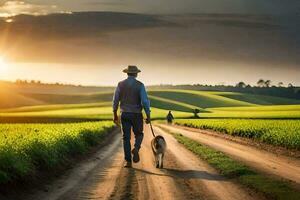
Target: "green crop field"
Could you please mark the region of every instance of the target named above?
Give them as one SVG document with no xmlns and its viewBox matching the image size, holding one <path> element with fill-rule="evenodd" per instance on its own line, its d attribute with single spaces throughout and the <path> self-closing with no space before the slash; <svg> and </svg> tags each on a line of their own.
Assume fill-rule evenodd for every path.
<svg viewBox="0 0 300 200">
<path fill-rule="evenodd" d="M 84 152 L 90 146 L 98 143 L 106 132 L 111 131 L 114 126 L 112 122 L 85 122 L 87 123 L 43 124 L 0 124 L 0 183 L 2 183 L 21 177 L 28 175 L 38 169 L 43 168 L 49 168 L 54 166 L 63 161 L 70 155 Z"/>
<path fill-rule="evenodd" d="M 240 112 L 260 112 L 277 111 L 300 111 L 300 105 L 273 105 L 271 106 L 262 106 L 244 107 L 228 107 L 214 108 L 206 109 L 210 111 L 212 111 L 210 112 L 217 111 Z"/>
<path fill-rule="evenodd" d="M 23 106 L 29 106 L 40 105 L 44 104 L 44 103 L 40 101 L 15 92 L 13 91 L 7 90 L 9 89 L 0 88 L 0 108 L 13 108 Z"/>
<path fill-rule="evenodd" d="M 153 90 L 149 92 L 149 98 L 151 102 L 151 107 L 159 109 L 176 111 L 188 113 L 192 113 L 195 108 L 199 109 L 201 113 L 199 117 L 217 117 L 221 118 L 225 117 L 244 118 L 299 118 L 299 114 L 294 108 L 298 108 L 296 104 L 300 104 L 300 100 L 259 95 L 254 95 L 241 93 L 225 92 L 196 91 L 188 90 Z M 6 104 L 12 99 L 10 106 L 0 109 L 1 117 L 7 116 L 11 117 L 14 115 L 9 113 L 15 113 L 16 116 L 45 116 L 49 115 L 52 117 L 56 116 L 61 117 L 77 117 L 88 116 L 94 118 L 107 119 L 112 115 L 108 115 L 108 108 L 111 104 L 113 93 L 107 92 L 88 94 L 38 94 L 34 93 L 28 94 L 13 94 L 16 96 L 11 96 L 13 92 L 8 96 L 17 98 L 10 98 L 5 100 Z M 289 106 L 277 107 L 275 105 L 285 105 L 286 104 Z M 159 118 L 163 117 L 166 114 L 161 114 Z M 1 105 L 1 99 L 0 101 L 0 108 L 5 105 Z M 23 102 L 25 106 L 21 107 Z M 26 115 L 24 112 L 28 112 Z M 154 113 L 156 117 L 158 115 Z"/>
<path fill-rule="evenodd" d="M 159 97 L 155 96 L 149 95 L 149 97 L 151 104 L 152 107 L 163 109 L 180 111 L 185 112 L 192 112 L 193 110 L 193 109 L 197 108 L 203 112 L 205 112 L 205 110 L 199 107 L 190 105 L 191 104 L 184 103 L 166 98 Z"/>
<path fill-rule="evenodd" d="M 241 107 L 229 107 L 213 108 L 205 109 L 209 112 L 200 114 L 199 116 L 203 118 L 251 118 L 270 119 L 274 118 L 279 119 L 296 119 L 300 118 L 300 105 L 279 105 L 277 106 L 263 106 Z"/>
<path fill-rule="evenodd" d="M 151 115 L 153 119 L 165 119 L 168 113 L 168 110 L 160 109 L 156 108 L 152 108 L 151 111 Z M 172 112 L 174 117 L 177 118 L 189 118 L 193 117 L 193 114 L 188 112 L 174 111 Z"/>
<path fill-rule="evenodd" d="M 264 142 L 275 145 L 296 149 L 300 150 L 300 120 L 269 120 L 247 119 L 180 119 L 176 120 L 176 124 L 191 127 L 203 129 L 208 129 L 232 135 L 235 135 L 243 137 L 252 138 Z"/>
<path fill-rule="evenodd" d="M 271 119 L 275 118 L 280 119 L 291 119 L 300 118 L 300 105 L 265 105 L 253 104 L 258 102 L 248 102 L 231 98 L 228 96 L 243 96 L 249 100 L 250 96 L 257 100 L 262 100 L 271 99 L 273 103 L 278 100 L 282 100 L 282 104 L 288 103 L 292 104 L 298 101 L 285 98 L 269 97 L 257 95 L 253 95 L 237 93 L 227 92 L 189 91 L 191 90 L 156 90 L 154 91 L 149 91 L 149 96 L 151 103 L 153 119 L 164 119 L 169 109 L 172 110 L 175 118 L 189 118 L 193 117 L 192 111 L 196 108 L 200 110 L 199 118 L 250 118 Z M 29 106 L 5 109 L 0 109 L 0 122 L 35 122 L 41 120 L 44 122 L 48 119 L 51 121 L 56 118 L 61 120 L 66 119 L 65 121 L 90 120 L 108 120 L 112 118 L 111 106 L 112 92 L 105 93 L 85 94 L 72 95 L 42 94 L 25 94 L 26 98 L 34 99 L 36 101 L 45 103 L 48 105 L 43 105 Z"/>
<path fill-rule="evenodd" d="M 61 119 L 58 121 L 66 122 L 90 120 L 111 120 L 113 116 L 111 106 L 107 106 L 106 104 L 78 104 L 74 105 L 70 104 L 71 105 L 63 105 L 41 106 L 35 106 L 12 109 L 0 112 L 0 121 L 15 123 L 16 122 L 44 122 L 48 120 L 51 122 L 55 119 Z M 164 119 L 169 111 L 167 110 L 156 108 L 151 108 L 152 118 L 155 119 Z M 194 115 L 191 112 L 173 111 L 173 115 L 177 118 L 190 118 Z"/>
<path fill-rule="evenodd" d="M 31 112 L 49 111 L 52 110 L 68 110 L 73 109 L 88 108 L 107 107 L 111 105 L 111 102 L 102 102 L 98 103 L 92 103 L 74 104 L 54 104 L 46 105 L 28 106 L 20 107 L 16 108 L 4 109 L 0 109 L 0 112 L 3 113 L 12 113 Z"/>
</svg>

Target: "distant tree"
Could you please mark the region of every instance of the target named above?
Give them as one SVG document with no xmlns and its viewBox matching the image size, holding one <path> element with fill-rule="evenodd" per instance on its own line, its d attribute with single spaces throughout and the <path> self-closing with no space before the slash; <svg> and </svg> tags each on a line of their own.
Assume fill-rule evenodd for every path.
<svg viewBox="0 0 300 200">
<path fill-rule="evenodd" d="M 282 82 L 280 82 L 276 85 L 278 85 L 278 87 L 283 87 L 284 83 Z"/>
<path fill-rule="evenodd" d="M 289 83 L 288 86 L 288 88 L 293 88 L 294 87 L 292 83 Z"/>
<path fill-rule="evenodd" d="M 257 83 L 258 86 L 260 87 L 264 87 L 265 85 L 265 81 L 263 79 L 259 79 Z"/>
<path fill-rule="evenodd" d="M 198 114 L 200 113 L 200 110 L 196 108 L 196 109 L 193 110 L 193 113 L 195 118 L 199 118 Z"/>
<path fill-rule="evenodd" d="M 265 87 L 270 87 L 271 83 L 271 80 L 266 80 L 265 83 Z"/>
<path fill-rule="evenodd" d="M 31 84 L 35 84 L 35 80 L 31 80 L 30 82 Z"/>
<path fill-rule="evenodd" d="M 251 85 L 249 84 L 247 84 L 245 88 L 251 88 Z"/>
<path fill-rule="evenodd" d="M 242 82 L 237 83 L 236 86 L 237 87 L 241 88 L 245 88 L 246 86 L 246 84 L 245 83 L 241 81 Z"/>
</svg>

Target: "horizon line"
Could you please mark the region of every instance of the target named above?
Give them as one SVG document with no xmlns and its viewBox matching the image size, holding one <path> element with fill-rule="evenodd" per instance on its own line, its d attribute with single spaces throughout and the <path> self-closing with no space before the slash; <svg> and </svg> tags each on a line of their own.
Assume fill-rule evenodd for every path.
<svg viewBox="0 0 300 200">
<path fill-rule="evenodd" d="M 24 81 L 23 84 L 31 84 L 50 85 L 58 85 L 65 86 L 84 87 L 116 87 L 117 83 L 116 85 L 88 85 L 77 83 L 79 84 L 73 83 L 53 82 L 44 82 L 40 80 L 27 79 L 23 79 L 9 80 L 0 79 L 0 83 L 3 82 L 9 83 L 12 84 L 17 84 L 17 81 Z M 188 83 L 175 84 L 165 83 L 159 83 L 161 84 L 148 85 L 144 84 L 148 87 L 163 86 L 198 86 L 215 87 L 219 86 L 232 87 L 236 87 L 236 85 L 224 84 L 210 84 L 192 83 L 194 84 Z M 246 85 L 250 85 L 252 87 L 259 87 L 259 86 L 251 84 L 248 84 L 244 82 Z M 292 83 L 288 83 L 287 85 L 280 86 L 283 88 L 288 88 L 288 85 Z M 294 85 L 292 84 L 294 88 L 300 88 L 300 85 Z M 274 86 L 279 88 L 281 88 L 276 85 L 272 85 L 268 87 L 270 88 Z M 239 81 L 242 82 L 244 81 Z"/>
</svg>

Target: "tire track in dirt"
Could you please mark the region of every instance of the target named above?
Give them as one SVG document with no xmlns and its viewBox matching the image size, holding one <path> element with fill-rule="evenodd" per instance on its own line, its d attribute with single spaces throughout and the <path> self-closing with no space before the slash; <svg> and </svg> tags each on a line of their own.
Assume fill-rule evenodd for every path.
<svg viewBox="0 0 300 200">
<path fill-rule="evenodd" d="M 213 169 L 176 141 L 173 137 L 159 129 L 156 129 L 157 133 L 162 134 L 165 138 L 167 142 L 167 151 L 165 156 L 164 169 L 156 169 L 154 163 L 154 158 L 150 144 L 152 137 L 149 127 L 145 126 L 145 135 L 142 147 L 140 151 L 141 162 L 133 164 L 133 168 L 123 168 L 124 160 L 123 161 L 122 137 L 120 133 L 115 134 L 110 140 L 111 143 L 104 147 L 85 161 L 75 166 L 70 172 L 63 175 L 48 186 L 46 191 L 38 191 L 26 198 L 32 200 L 38 199 L 53 200 L 60 199 L 58 200 L 73 199 L 71 200 L 92 199 L 125 200 L 157 200 L 161 199 L 166 200 L 180 200 L 184 199 L 199 200 L 207 199 L 212 200 L 216 199 L 225 200 L 233 199 L 238 200 L 245 200 L 260 199 L 257 195 L 250 193 L 242 187 L 221 176 Z M 132 144 L 135 139 L 132 138 Z"/>
<path fill-rule="evenodd" d="M 177 126 L 172 126 L 160 124 L 158 126 L 183 135 L 201 143 L 205 145 L 209 146 L 230 156 L 234 159 L 240 161 L 253 168 L 266 174 L 289 180 L 293 182 L 297 188 L 300 188 L 300 160 L 293 158 L 285 156 L 278 155 L 250 146 L 242 144 L 222 138 L 207 134 L 210 131 L 205 131 L 198 129 L 188 128 Z"/>
<path fill-rule="evenodd" d="M 185 199 L 185 193 L 176 185 L 176 181 L 174 177 L 168 175 L 162 170 L 156 168 L 154 164 L 154 158 L 151 147 L 150 143 L 151 143 L 152 136 L 150 132 L 149 133 L 149 128 L 145 127 L 145 132 L 143 144 L 140 153 L 141 161 L 133 166 L 133 170 L 135 170 L 138 181 L 139 187 L 143 190 L 139 190 L 144 194 L 139 193 L 139 199 L 161 199 L 168 200 Z M 167 165 L 167 160 L 166 163 Z"/>
<path fill-rule="evenodd" d="M 138 190 L 137 185 L 137 180 L 135 175 L 135 171 L 131 169 L 123 168 L 122 168 L 118 178 L 115 183 L 114 191 L 113 192 L 108 199 L 111 200 L 130 200 L 139 199 L 137 198 Z"/>
<path fill-rule="evenodd" d="M 123 160 L 121 148 L 121 136 L 119 132 L 110 133 L 115 135 L 110 138 L 111 143 L 106 145 L 93 155 L 83 162 L 78 163 L 74 168 L 66 172 L 59 177 L 48 185 L 44 187 L 47 187 L 42 191 L 35 191 L 30 194 L 24 198 L 20 199 L 37 200 L 55 200 L 62 199 L 60 200 L 70 199 L 74 200 L 79 199 L 107 199 L 113 191 L 115 184 L 116 180 L 118 177 L 122 168 L 122 160 Z"/>
</svg>

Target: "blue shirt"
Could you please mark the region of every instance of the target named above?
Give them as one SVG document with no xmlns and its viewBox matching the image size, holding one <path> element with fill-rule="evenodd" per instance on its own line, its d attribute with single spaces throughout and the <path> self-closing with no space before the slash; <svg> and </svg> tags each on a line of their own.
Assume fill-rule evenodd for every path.
<svg viewBox="0 0 300 200">
<path fill-rule="evenodd" d="M 144 109 L 147 115 L 150 115 L 150 103 L 144 84 L 143 84 L 139 82 L 141 84 L 139 88 L 140 88 L 138 94 L 140 96 L 132 98 L 140 98 L 141 102 L 140 103 Z M 118 110 L 119 104 L 121 100 L 120 94 L 121 92 L 120 84 L 119 83 L 115 91 L 113 99 L 113 111 L 115 112 Z M 126 109 L 125 106 L 122 110 L 122 102 L 121 105 L 121 111 L 125 109 L 127 113 L 128 112 L 134 112 L 132 113 L 141 112 L 136 108 L 140 106 L 138 105 L 126 105 Z M 129 84 L 133 84 L 136 82 L 137 82 L 134 76 L 128 76 L 128 77 L 125 81 L 129 83 Z"/>
</svg>

